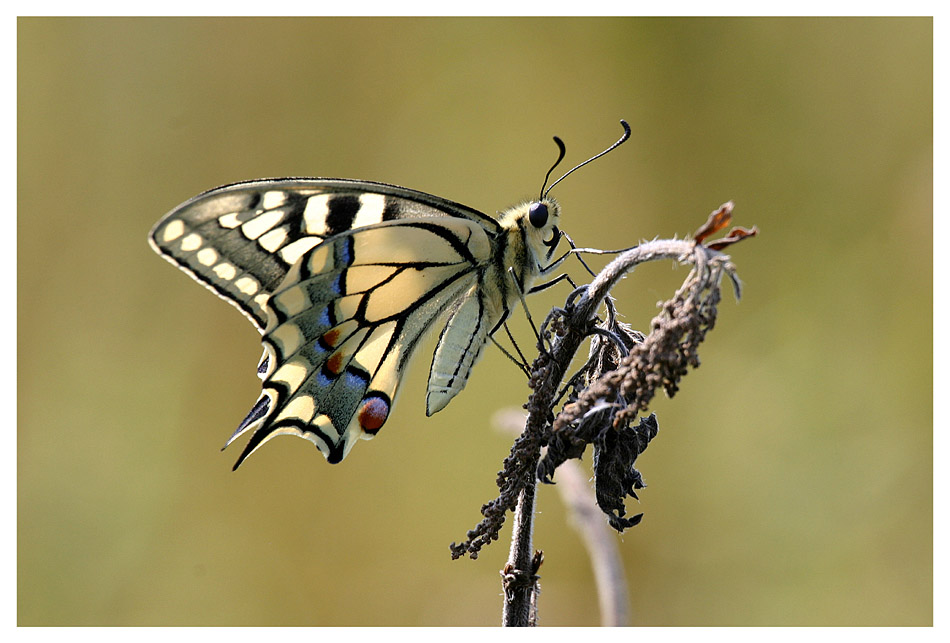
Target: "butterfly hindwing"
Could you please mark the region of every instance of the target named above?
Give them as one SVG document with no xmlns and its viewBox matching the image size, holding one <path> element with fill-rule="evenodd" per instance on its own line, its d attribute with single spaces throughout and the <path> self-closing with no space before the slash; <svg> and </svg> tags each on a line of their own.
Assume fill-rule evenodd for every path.
<svg viewBox="0 0 950 643">
<path fill-rule="evenodd" d="M 289 271 L 283 283 L 274 291 L 265 308 L 268 319 L 263 339 L 267 365 L 261 399 L 267 413 L 242 426 L 238 433 L 255 430 L 239 462 L 274 435 L 291 433 L 312 441 L 332 463 L 341 460 L 359 437 L 372 438 L 388 417 L 403 370 L 420 338 L 433 322 L 465 293 L 472 290 L 491 255 L 491 241 L 481 224 L 458 218 L 440 220 L 437 225 L 425 217 L 384 223 L 338 235 L 309 250 Z"/>
</svg>

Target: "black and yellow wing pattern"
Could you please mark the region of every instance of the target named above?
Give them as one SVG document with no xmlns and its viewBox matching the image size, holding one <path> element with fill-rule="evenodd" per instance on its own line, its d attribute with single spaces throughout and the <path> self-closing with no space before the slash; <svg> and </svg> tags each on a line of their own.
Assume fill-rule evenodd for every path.
<svg viewBox="0 0 950 643">
<path fill-rule="evenodd" d="M 452 201 L 392 185 L 357 180 L 292 178 L 258 180 L 224 186 L 202 193 L 171 211 L 150 231 L 150 244 L 162 256 L 242 311 L 262 334 L 264 353 L 257 371 L 263 382 L 261 396 L 227 443 L 250 431 L 251 437 L 235 466 L 275 435 L 288 434 L 309 439 L 333 463 L 343 460 L 357 440 L 375 437 L 391 413 L 401 377 L 422 336 L 440 320 L 445 320 L 431 364 L 426 402 L 428 415 L 440 410 L 462 389 L 490 334 L 501 325 L 517 298 L 546 270 L 559 237 L 557 203 L 546 197 L 508 209 L 496 219 Z"/>
</svg>

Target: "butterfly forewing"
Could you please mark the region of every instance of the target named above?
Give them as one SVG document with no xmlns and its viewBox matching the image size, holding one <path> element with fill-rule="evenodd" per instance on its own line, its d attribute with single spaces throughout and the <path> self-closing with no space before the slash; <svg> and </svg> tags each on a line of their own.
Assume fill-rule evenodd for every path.
<svg viewBox="0 0 950 643">
<path fill-rule="evenodd" d="M 252 181 L 225 186 L 200 194 L 169 213 L 151 231 L 149 240 L 156 251 L 246 314 L 262 333 L 267 321 L 263 305 L 302 254 L 328 237 L 360 227 L 407 218 L 452 216 L 477 221 L 488 229 L 497 229 L 497 222 L 478 211 L 428 194 L 385 184 L 341 179 L 279 179 Z"/>
<path fill-rule="evenodd" d="M 291 432 L 312 441 L 332 463 L 343 459 L 358 437 L 372 437 L 387 419 L 404 369 L 416 344 L 433 321 L 475 284 L 491 254 L 491 242 L 482 226 L 467 219 L 445 219 L 435 225 L 425 218 L 410 218 L 352 231 L 335 236 L 309 251 L 293 266 L 266 306 L 267 323 L 263 339 L 268 361 L 262 396 L 268 412 L 240 430 L 255 430 L 241 460 L 273 436 Z"/>
</svg>

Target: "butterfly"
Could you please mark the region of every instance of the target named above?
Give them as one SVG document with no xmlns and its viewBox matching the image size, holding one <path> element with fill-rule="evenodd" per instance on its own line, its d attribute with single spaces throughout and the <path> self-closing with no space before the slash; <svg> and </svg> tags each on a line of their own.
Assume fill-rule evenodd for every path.
<svg viewBox="0 0 950 643">
<path fill-rule="evenodd" d="M 489 337 L 502 326 L 516 303 L 561 262 L 552 258 L 561 238 L 559 205 L 547 193 L 567 175 L 626 141 L 631 131 L 623 120 L 624 135 L 615 144 L 569 171 L 533 200 L 508 208 L 496 219 L 464 205 L 426 193 L 384 183 L 347 179 L 311 178 L 260 179 L 226 185 L 201 193 L 170 211 L 150 230 L 149 243 L 156 252 L 244 313 L 262 335 L 263 354 L 258 366 L 262 394 L 225 446 L 247 432 L 252 434 L 233 469 L 271 438 L 288 433 L 311 441 L 332 464 L 343 460 L 359 438 L 372 439 L 390 416 L 403 373 L 423 336 L 444 319 L 431 362 L 426 395 L 426 415 L 440 411 L 462 390 Z M 543 185 L 565 154 L 564 144 L 555 136 L 560 152 Z"/>
</svg>

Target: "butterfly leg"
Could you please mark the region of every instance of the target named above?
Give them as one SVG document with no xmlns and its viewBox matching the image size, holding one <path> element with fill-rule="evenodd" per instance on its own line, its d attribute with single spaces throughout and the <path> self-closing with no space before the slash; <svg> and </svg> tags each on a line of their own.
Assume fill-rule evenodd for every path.
<svg viewBox="0 0 950 643">
<path fill-rule="evenodd" d="M 572 287 L 577 288 L 577 286 L 567 273 L 562 273 L 561 275 L 549 281 L 531 288 L 528 292 L 528 294 L 533 294 L 544 290 L 562 281 L 566 280 Z"/>
<path fill-rule="evenodd" d="M 530 370 L 527 361 L 514 339 L 506 323 L 505 322 L 504 327 L 506 332 L 521 360 L 517 358 L 506 349 L 492 336 L 490 338 L 493 343 L 527 376 L 530 377 Z"/>
<path fill-rule="evenodd" d="M 566 254 L 574 254 L 587 271 L 591 276 L 596 276 L 595 274 L 577 252 L 577 247 L 570 236 L 566 233 L 562 233 L 562 236 L 566 239 L 568 243 L 572 250 Z"/>
<path fill-rule="evenodd" d="M 569 256 L 574 255 L 582 265 L 587 272 L 592 276 L 596 276 L 592 270 L 580 256 L 580 252 L 591 251 L 587 249 L 578 249 L 570 236 L 561 230 L 560 235 L 567 240 L 572 250 L 570 250 L 545 267 L 541 268 L 541 274 L 547 274 L 566 260 Z"/>
</svg>

